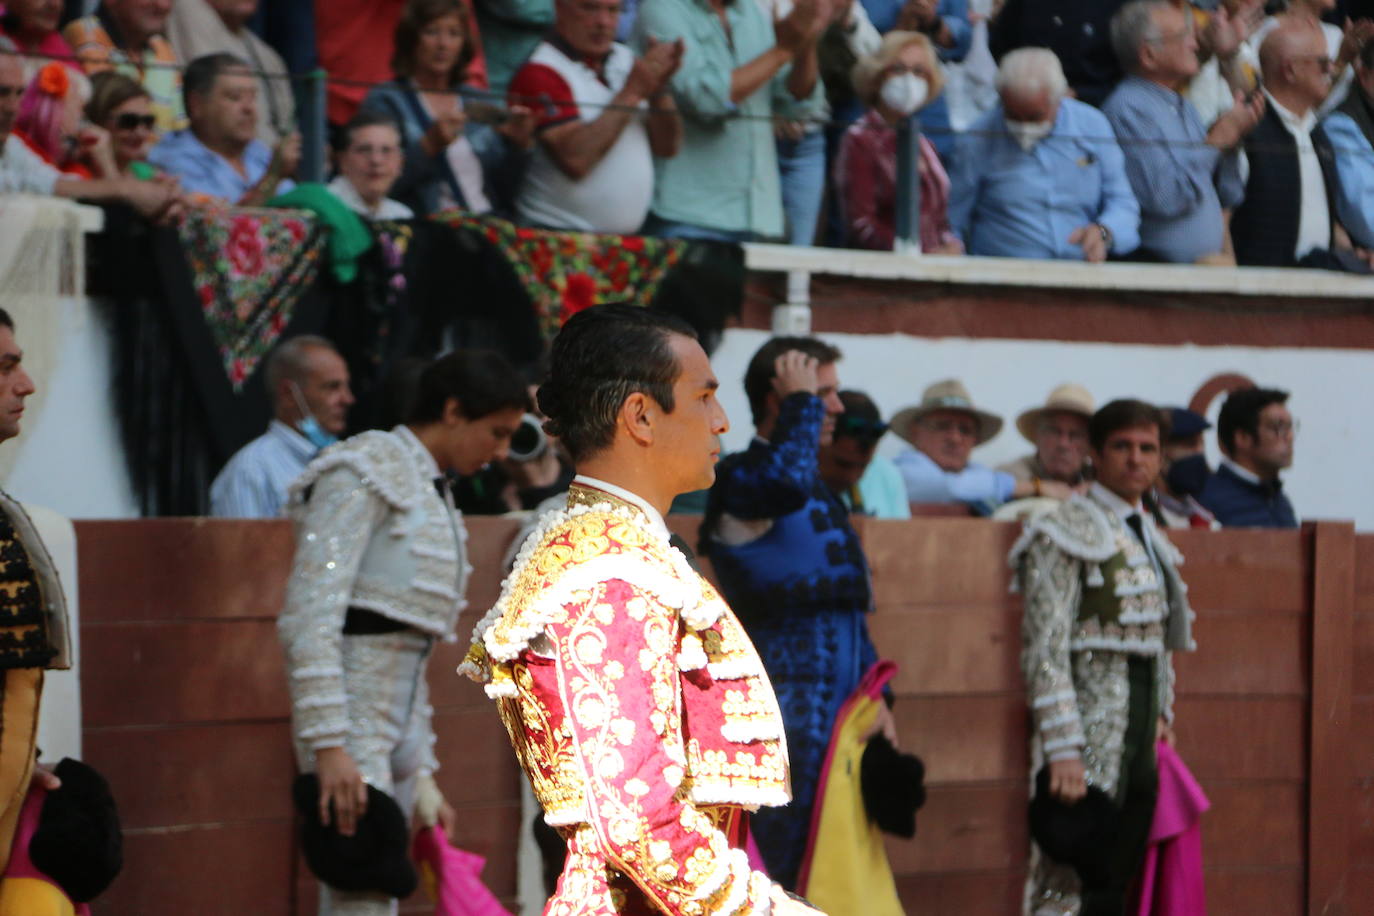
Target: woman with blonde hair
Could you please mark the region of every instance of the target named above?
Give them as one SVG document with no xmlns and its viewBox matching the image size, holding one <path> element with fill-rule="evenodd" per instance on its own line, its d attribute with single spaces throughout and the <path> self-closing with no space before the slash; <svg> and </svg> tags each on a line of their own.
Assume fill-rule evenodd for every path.
<svg viewBox="0 0 1374 916">
<path fill-rule="evenodd" d="M 931 39 L 919 32 L 896 31 L 886 34 L 877 53 L 857 61 L 851 75 L 857 97 L 869 107 L 867 112 L 844 133 L 834 172 L 848 247 L 891 251 L 894 245 L 897 177 L 897 131 L 902 122 L 913 123 L 916 114 L 940 94 L 945 80 Z M 963 246 L 951 230 L 947 215 L 950 181 L 932 144 L 923 136 L 919 139 L 920 219 L 921 250 L 926 253 L 963 254 Z"/>
</svg>

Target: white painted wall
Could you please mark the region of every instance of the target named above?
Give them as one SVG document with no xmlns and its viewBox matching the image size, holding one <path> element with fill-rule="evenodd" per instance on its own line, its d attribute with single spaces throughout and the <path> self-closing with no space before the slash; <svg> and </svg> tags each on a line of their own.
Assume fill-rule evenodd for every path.
<svg viewBox="0 0 1374 916">
<path fill-rule="evenodd" d="M 906 335 L 821 335 L 845 353 L 838 369 L 842 386 L 866 391 L 889 418 L 901 407 L 919 402 L 922 390 L 930 383 L 948 377 L 961 377 L 978 405 L 1003 415 L 1006 423 L 1000 435 L 973 453 L 976 461 L 993 465 L 1029 452 L 1032 448 L 1014 428 L 1014 418 L 1023 410 L 1041 403 L 1053 387 L 1068 380 L 1085 384 L 1101 404 L 1117 397 L 1133 396 L 1161 404 L 1185 406 L 1202 382 L 1221 372 L 1241 372 L 1262 385 L 1291 391 L 1289 405 L 1300 424 L 1293 467 L 1284 475 L 1285 487 L 1302 519 L 1354 519 L 1359 530 L 1374 530 L 1374 489 L 1368 483 L 1370 456 L 1374 456 L 1374 426 L 1365 397 L 1374 383 L 1374 353 L 1354 350 L 1181 346 L 1166 347 L 1037 341 L 914 338 Z M 734 425 L 725 437 L 726 452 L 744 448 L 753 432 L 741 382 L 750 357 L 769 335 L 756 330 L 729 330 L 712 361 L 722 385 L 721 398 Z M 894 455 L 907 445 L 891 434 L 880 445 L 880 454 Z M 1214 466 L 1219 454 L 1209 433 L 1209 453 Z"/>
<path fill-rule="evenodd" d="M 35 417 L 26 417 L 19 438 L 0 445 L 2 449 L 17 449 L 16 461 L 4 482 L 4 488 L 21 501 L 46 506 L 70 518 L 137 518 L 138 505 L 132 491 L 120 445 L 111 367 L 112 345 L 109 329 L 89 298 L 62 299 L 61 332 L 51 375 L 34 381 L 48 389 L 41 409 Z M 19 345 L 24 347 L 24 327 L 20 326 L 16 334 Z"/>
</svg>

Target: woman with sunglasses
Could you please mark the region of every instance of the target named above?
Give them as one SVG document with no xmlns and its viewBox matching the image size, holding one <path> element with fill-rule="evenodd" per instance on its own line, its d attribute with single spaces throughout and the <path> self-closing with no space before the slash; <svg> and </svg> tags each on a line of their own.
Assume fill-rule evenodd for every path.
<svg viewBox="0 0 1374 916">
<path fill-rule="evenodd" d="M 104 72 L 93 76 L 91 97 L 85 109 L 88 121 L 109 133 L 116 172 L 121 176 L 150 181 L 159 171 L 147 161 L 147 155 L 157 138 L 156 121 L 149 94 L 139 83 L 128 77 L 114 72 Z"/>
</svg>

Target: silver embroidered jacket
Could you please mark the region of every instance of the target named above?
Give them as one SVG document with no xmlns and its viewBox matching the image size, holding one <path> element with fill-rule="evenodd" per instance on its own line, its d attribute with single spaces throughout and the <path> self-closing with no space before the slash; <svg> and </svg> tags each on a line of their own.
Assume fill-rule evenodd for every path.
<svg viewBox="0 0 1374 916">
<path fill-rule="evenodd" d="M 1024 595 L 1022 665 L 1041 753 L 1046 760 L 1083 756 L 1096 782 L 1114 785 L 1120 735 L 1125 726 L 1124 659 L 1130 654 L 1157 658 L 1160 709 L 1166 718 L 1172 720 L 1173 678 L 1170 651 L 1193 648 L 1186 587 L 1176 570 L 1183 558 L 1158 529 L 1149 528 L 1154 558 L 1117 514 L 1091 494 L 1074 498 L 1030 524 L 1008 557 Z"/>
<path fill-rule="evenodd" d="M 296 524 L 296 553 L 277 629 L 286 655 L 296 740 L 310 749 L 342 745 L 349 730 L 341 650 L 343 621 L 350 606 L 370 610 L 435 637 L 449 637 L 461 610 L 468 571 L 465 529 L 460 515 L 433 485 L 440 471 L 428 451 L 405 426 L 393 430 L 365 432 L 324 450 L 290 488 L 289 510 Z"/>
</svg>

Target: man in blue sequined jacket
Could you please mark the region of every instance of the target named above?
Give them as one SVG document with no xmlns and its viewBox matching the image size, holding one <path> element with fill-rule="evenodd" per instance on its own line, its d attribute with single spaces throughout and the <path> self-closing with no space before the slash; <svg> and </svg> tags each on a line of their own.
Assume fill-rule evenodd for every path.
<svg viewBox="0 0 1374 916">
<path fill-rule="evenodd" d="M 781 706 L 791 762 L 792 805 L 756 812 L 750 826 L 772 878 L 791 889 L 807 846 L 814 798 L 836 714 L 877 657 L 867 629 L 866 615 L 873 605 L 867 564 L 847 511 L 819 477 L 817 452 L 833 433 L 836 417 L 843 411 L 836 368 L 841 352 L 814 338 L 780 337 L 769 340 L 752 359 L 744 379 L 757 434 L 747 450 L 727 457 L 719 465 L 702 528 L 702 549 L 709 555 L 724 594 L 759 651 Z M 891 714 L 883 707 L 881 728 L 897 743 Z"/>
</svg>

